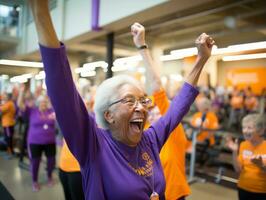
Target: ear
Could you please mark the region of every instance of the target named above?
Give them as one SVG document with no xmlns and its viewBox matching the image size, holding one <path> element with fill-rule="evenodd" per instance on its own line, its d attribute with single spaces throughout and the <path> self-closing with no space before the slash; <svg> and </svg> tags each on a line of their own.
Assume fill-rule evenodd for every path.
<svg viewBox="0 0 266 200">
<path fill-rule="evenodd" d="M 110 124 L 114 123 L 113 114 L 110 110 L 108 110 L 104 112 L 104 117 L 106 121 Z"/>
</svg>

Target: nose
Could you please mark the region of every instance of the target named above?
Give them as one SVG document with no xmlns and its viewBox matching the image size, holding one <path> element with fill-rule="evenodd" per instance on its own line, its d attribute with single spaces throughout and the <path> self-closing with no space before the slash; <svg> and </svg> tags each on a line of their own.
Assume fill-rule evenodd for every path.
<svg viewBox="0 0 266 200">
<path fill-rule="evenodd" d="M 140 111 L 145 110 L 147 109 L 140 103 L 141 102 L 137 100 L 135 103 L 134 107 L 136 111 Z"/>
</svg>

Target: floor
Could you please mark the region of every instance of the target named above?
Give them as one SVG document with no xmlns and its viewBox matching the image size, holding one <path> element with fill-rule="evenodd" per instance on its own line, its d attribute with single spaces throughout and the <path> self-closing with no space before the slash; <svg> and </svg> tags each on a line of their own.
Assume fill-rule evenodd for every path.
<svg viewBox="0 0 266 200">
<path fill-rule="evenodd" d="M 58 179 L 57 172 L 54 173 L 55 177 L 56 184 L 51 188 L 46 185 L 45 162 L 44 160 L 40 170 L 39 178 L 41 186 L 41 190 L 38 192 L 32 192 L 31 187 L 31 179 L 29 171 L 21 168 L 18 165 L 18 160 L 15 158 L 8 160 L 1 156 L 0 157 L 0 180 L 5 186 L 16 200 L 63 200 L 64 198 L 62 188 Z M 191 186 L 192 194 L 186 200 L 202 200 L 206 199 L 211 200 L 237 200 L 237 192 L 233 189 L 229 189 L 219 185 L 211 183 L 205 182 L 207 183 L 193 183 Z"/>
</svg>

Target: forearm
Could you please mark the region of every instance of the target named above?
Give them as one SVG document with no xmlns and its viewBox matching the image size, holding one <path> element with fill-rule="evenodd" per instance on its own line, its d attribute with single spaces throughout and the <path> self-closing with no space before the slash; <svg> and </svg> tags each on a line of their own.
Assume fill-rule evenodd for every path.
<svg viewBox="0 0 266 200">
<path fill-rule="evenodd" d="M 145 64 L 146 70 L 146 74 L 147 82 L 150 83 L 151 87 L 153 93 L 158 91 L 162 88 L 162 84 L 160 78 L 159 72 L 159 68 L 157 64 L 153 59 L 150 53 L 149 49 L 141 49 L 143 50 L 139 50 L 141 56 L 142 56 L 144 64 Z"/>
<path fill-rule="evenodd" d="M 207 57 L 202 57 L 198 56 L 196 60 L 195 64 L 192 70 L 189 74 L 186 79 L 186 82 L 190 84 L 191 85 L 196 86 L 200 75 L 203 68 L 208 59 Z"/>
<path fill-rule="evenodd" d="M 49 10 L 48 0 L 29 0 L 29 4 L 31 8 L 33 17 L 34 19 L 37 32 L 39 41 L 39 43 L 47 47 L 56 48 L 60 47 L 60 43 L 58 39 L 54 28 L 53 25 Z"/>
<path fill-rule="evenodd" d="M 236 172 L 240 173 L 241 171 L 241 166 L 238 160 L 238 155 L 237 151 L 233 151 L 233 156 L 232 154 L 233 160 L 233 165 Z"/>
<path fill-rule="evenodd" d="M 17 100 L 17 104 L 20 110 L 24 111 L 25 109 L 25 105 L 23 101 L 23 92 L 19 92 L 18 99 Z"/>
</svg>

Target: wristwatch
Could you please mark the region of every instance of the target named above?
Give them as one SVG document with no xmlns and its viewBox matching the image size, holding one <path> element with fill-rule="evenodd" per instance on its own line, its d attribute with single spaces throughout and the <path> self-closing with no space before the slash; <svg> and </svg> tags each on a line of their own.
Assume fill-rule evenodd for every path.
<svg viewBox="0 0 266 200">
<path fill-rule="evenodd" d="M 143 49 L 147 49 L 148 47 L 148 45 L 147 44 L 143 44 L 143 45 L 137 47 L 137 49 L 142 50 Z"/>
</svg>

